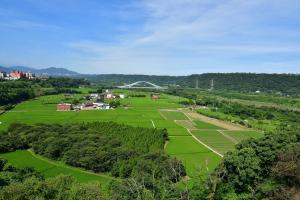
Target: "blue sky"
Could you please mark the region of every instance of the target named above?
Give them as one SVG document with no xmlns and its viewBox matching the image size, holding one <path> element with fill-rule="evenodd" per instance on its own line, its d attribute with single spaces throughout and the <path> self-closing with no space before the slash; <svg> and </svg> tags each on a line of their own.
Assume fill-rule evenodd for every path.
<svg viewBox="0 0 300 200">
<path fill-rule="evenodd" d="M 0 0 L 0 65 L 8 66 L 13 65 L 21 65 L 39 68 L 52 67 L 63 67 L 83 73 L 112 73 L 145 74 L 183 75 L 208 72 L 256 72 L 279 73 L 300 73 L 300 0 L 108 0 Z"/>
</svg>

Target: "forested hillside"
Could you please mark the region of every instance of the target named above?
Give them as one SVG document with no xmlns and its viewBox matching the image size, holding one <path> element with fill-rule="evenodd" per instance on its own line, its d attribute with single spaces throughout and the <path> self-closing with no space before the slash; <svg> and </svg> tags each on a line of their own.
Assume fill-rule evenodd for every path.
<svg viewBox="0 0 300 200">
<path fill-rule="evenodd" d="M 137 75 L 108 74 L 106 75 L 84 75 L 84 77 L 94 82 L 111 85 L 121 85 L 143 80 L 144 81 L 149 81 L 159 85 L 163 85 L 187 87 L 196 88 L 196 81 L 199 89 L 209 89 L 211 86 L 211 80 L 214 80 L 214 89 L 219 90 L 228 90 L 248 92 L 254 92 L 258 90 L 264 92 L 272 92 L 274 93 L 279 92 L 283 94 L 287 94 L 294 95 L 300 93 L 300 75 L 292 74 L 265 74 L 243 73 L 208 73 L 204 74 L 185 76 L 159 76 Z"/>
</svg>

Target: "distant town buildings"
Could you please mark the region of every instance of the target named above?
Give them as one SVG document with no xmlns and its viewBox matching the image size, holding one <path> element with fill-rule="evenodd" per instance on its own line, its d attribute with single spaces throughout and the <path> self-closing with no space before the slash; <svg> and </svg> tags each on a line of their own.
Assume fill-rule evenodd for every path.
<svg viewBox="0 0 300 200">
<path fill-rule="evenodd" d="M 75 105 L 68 103 L 63 103 L 57 104 L 57 111 L 70 111 L 75 110 L 73 111 L 86 110 L 106 110 L 111 108 L 109 104 L 105 103 L 87 102 L 83 103 L 80 104 L 76 105 Z"/>
<path fill-rule="evenodd" d="M 35 75 L 29 72 L 25 72 L 17 70 L 14 70 L 9 73 L 4 72 L 0 72 L 0 79 L 10 80 L 27 79 L 34 79 L 35 77 Z"/>
</svg>

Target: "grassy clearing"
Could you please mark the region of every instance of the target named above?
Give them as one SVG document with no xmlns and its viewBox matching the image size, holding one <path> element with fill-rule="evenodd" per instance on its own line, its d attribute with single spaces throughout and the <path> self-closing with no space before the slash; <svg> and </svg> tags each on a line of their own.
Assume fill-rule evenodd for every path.
<svg viewBox="0 0 300 200">
<path fill-rule="evenodd" d="M 228 135 L 233 138 L 239 142 L 242 142 L 240 141 L 245 140 L 251 138 L 258 138 L 263 136 L 263 133 L 255 131 L 222 131 L 227 135 Z"/>
<path fill-rule="evenodd" d="M 226 152 L 234 149 L 235 144 L 219 132 L 214 130 L 210 131 L 205 130 L 195 130 L 197 131 L 192 131 L 193 136 L 194 135 L 200 140 L 204 143 L 211 147 L 213 149 L 222 154 L 226 153 Z"/>
<path fill-rule="evenodd" d="M 108 181 L 112 180 L 111 178 L 107 176 L 103 176 L 86 171 L 76 168 L 68 166 L 60 162 L 52 161 L 38 155 L 32 154 L 31 152 L 24 150 L 20 150 L 18 151 L 12 152 L 10 153 L 0 154 L 0 157 L 7 159 L 12 164 L 17 167 L 32 167 L 43 174 L 46 178 L 51 177 L 53 177 L 61 174 L 68 175 L 72 176 L 80 182 L 84 182 L 97 181 L 103 184 L 107 183 Z"/>
</svg>

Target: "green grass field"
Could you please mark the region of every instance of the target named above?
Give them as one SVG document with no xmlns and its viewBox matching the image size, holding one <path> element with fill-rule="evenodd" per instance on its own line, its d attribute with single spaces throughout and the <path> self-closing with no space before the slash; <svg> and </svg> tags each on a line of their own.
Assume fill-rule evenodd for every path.
<svg viewBox="0 0 300 200">
<path fill-rule="evenodd" d="M 192 131 L 193 136 L 194 135 L 200 140 L 218 152 L 222 154 L 226 153 L 228 151 L 233 150 L 235 143 L 231 141 L 220 133 L 220 132 L 214 130 L 210 131 L 204 130 L 198 130 L 196 131 Z"/>
<path fill-rule="evenodd" d="M 108 176 L 103 175 L 103 176 L 99 175 L 76 168 L 68 166 L 60 162 L 53 161 L 45 158 L 38 155 L 32 154 L 31 152 L 24 150 L 19 150 L 14 152 L 4 154 L 0 154 L 0 157 L 7 159 L 12 164 L 17 167 L 32 167 L 43 174 L 46 177 L 53 177 L 61 174 L 73 176 L 76 179 L 81 182 L 97 181 L 103 184 L 106 184 L 109 180 L 113 180 Z"/>
<path fill-rule="evenodd" d="M 145 94 L 147 97 L 138 97 L 121 99 L 122 106 L 116 109 L 106 110 L 60 112 L 56 111 L 56 104 L 62 102 L 71 101 L 65 99 L 64 95 L 53 95 L 40 97 L 36 99 L 23 102 L 10 111 L 0 115 L 0 130 L 5 130 L 12 122 L 35 123 L 70 123 L 81 122 L 104 121 L 113 121 L 118 123 L 122 123 L 134 126 L 144 127 L 167 128 L 170 137 L 170 141 L 166 147 L 166 152 L 182 161 L 186 167 L 188 175 L 191 177 L 199 173 L 205 174 L 215 168 L 220 161 L 221 158 L 191 137 L 186 128 L 182 124 L 178 124 L 173 120 L 189 120 L 184 113 L 175 110 L 183 106 L 179 103 L 184 98 L 163 94 L 159 100 L 152 100 L 149 93 L 124 90 L 117 90 L 118 93 L 133 94 Z M 59 166 L 50 164 L 34 157 L 29 152 L 23 151 L 3 155 L 12 163 L 23 166 L 32 166 L 42 171 L 47 178 L 61 173 L 74 175 L 79 181 L 98 180 L 105 182 L 107 179 L 75 170 L 65 166 L 61 162 Z M 219 127 L 199 121 L 190 121 L 197 129 L 210 129 L 213 131 L 201 130 L 193 132 L 199 139 L 208 145 L 223 153 L 232 149 L 234 145 L 230 140 L 214 130 L 222 130 Z M 250 136 L 256 137 L 256 133 L 250 133 L 241 134 L 237 132 L 225 131 L 229 136 L 234 138 L 239 141 Z M 76 94 L 73 98 L 78 98 L 83 95 Z M 86 88 L 82 91 L 86 92 L 90 90 Z"/>
<path fill-rule="evenodd" d="M 186 168 L 187 174 L 191 177 L 195 176 L 199 174 L 206 174 L 214 169 L 220 162 L 221 158 L 205 147 L 199 143 L 194 139 L 190 136 L 174 136 L 169 138 L 170 140 L 167 146 L 166 151 L 172 156 L 182 161 Z"/>
<path fill-rule="evenodd" d="M 243 140 L 251 138 L 258 138 L 263 136 L 263 134 L 259 132 L 251 130 L 239 131 L 233 131 L 223 130 L 219 131 L 213 130 L 195 130 L 197 131 L 192 131 L 193 136 L 194 135 L 200 140 L 218 152 L 222 154 L 234 149 L 235 144 L 239 143 Z"/>
</svg>

